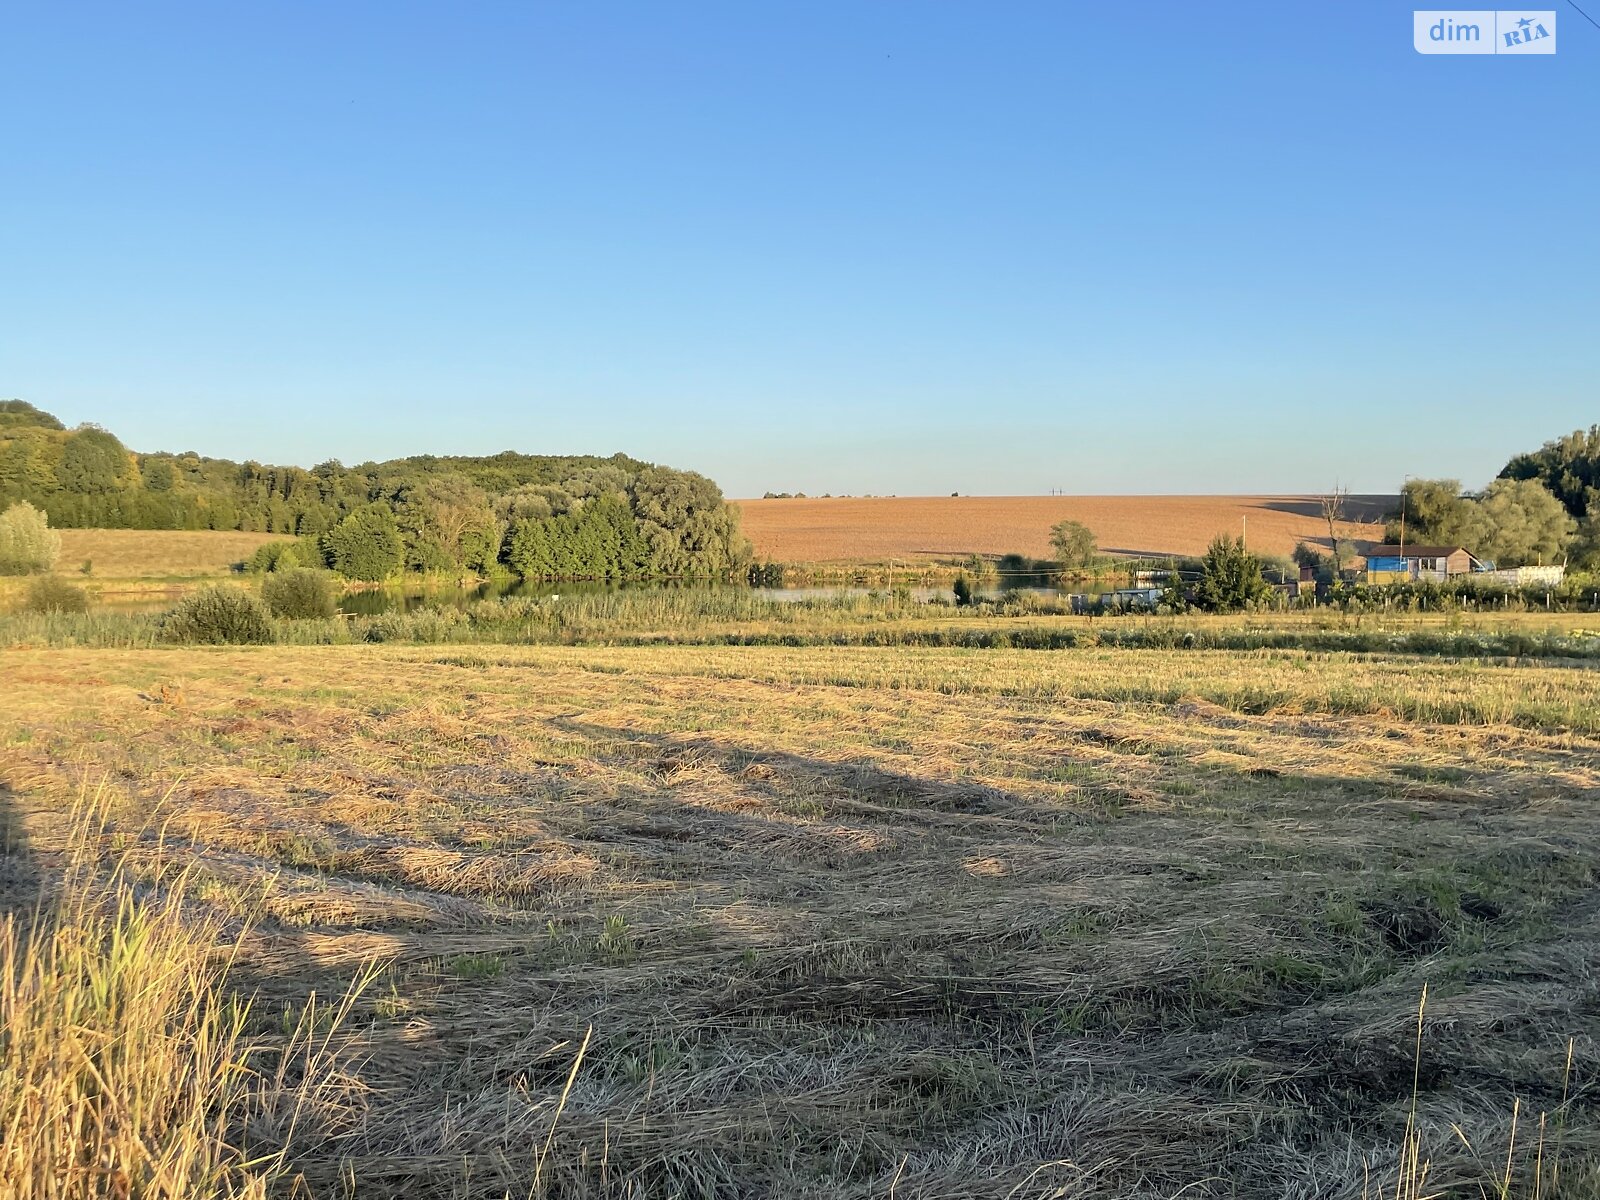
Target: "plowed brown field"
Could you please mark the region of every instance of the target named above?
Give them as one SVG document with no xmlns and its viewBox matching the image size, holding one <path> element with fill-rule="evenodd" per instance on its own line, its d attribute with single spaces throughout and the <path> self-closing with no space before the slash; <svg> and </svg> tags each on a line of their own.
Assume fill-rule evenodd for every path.
<svg viewBox="0 0 1600 1200">
<path fill-rule="evenodd" d="M 1077 496 L 850 498 L 808 498 L 740 501 L 744 529 L 760 559 L 784 562 L 880 562 L 885 560 L 1014 553 L 1048 558 L 1050 527 L 1063 519 L 1079 520 L 1093 530 L 1102 552 L 1165 555 L 1201 554 L 1215 534 L 1246 534 L 1248 546 L 1260 553 L 1288 556 L 1300 540 L 1326 547 L 1329 535 L 1315 495 L 1291 496 Z M 1394 506 L 1395 496 L 1351 496 L 1341 534 L 1363 546 L 1382 539 L 1381 514 Z"/>
</svg>

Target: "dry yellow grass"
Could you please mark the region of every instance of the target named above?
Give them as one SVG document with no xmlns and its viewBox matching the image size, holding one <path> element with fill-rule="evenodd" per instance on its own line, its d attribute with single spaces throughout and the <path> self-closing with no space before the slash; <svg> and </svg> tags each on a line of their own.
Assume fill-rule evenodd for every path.
<svg viewBox="0 0 1600 1200">
<path fill-rule="evenodd" d="M 190 902 L 187 875 L 166 869 L 160 849 L 118 854 L 103 825 L 103 788 L 65 822 L 65 866 L 34 905 L 20 904 L 18 829 L 5 810 L 5 856 L 0 861 L 0 1200 L 264 1200 L 281 1171 L 299 1118 L 327 1105 L 343 1088 L 334 1059 L 335 1022 L 297 1023 L 289 1037 L 267 1040 L 250 1033 L 251 1010 L 226 988 L 225 928 L 218 914 Z M 253 1156 L 244 1144 L 266 1135 L 275 1144 Z"/>
<path fill-rule="evenodd" d="M 337 992 L 375 956 L 384 974 L 356 1011 L 365 1106 L 303 1121 L 288 1158 L 313 1193 L 476 1198 L 803 1195 L 833 1200 L 1049 1196 L 1085 1199 L 1359 1197 L 1366 1168 L 1389 1196 L 1406 1162 L 1426 1161 L 1438 1195 L 1508 1196 L 1593 1197 L 1600 1173 L 1593 962 L 1600 958 L 1598 735 L 1504 718 L 1572 711 L 1596 686 L 1583 669 L 1317 654 L 752 647 L 283 646 L 214 650 L 9 650 L 0 655 L 0 798 L 47 867 L 78 779 L 110 774 L 125 793 L 118 817 L 131 861 L 153 854 L 151 812 L 192 873 L 191 894 L 223 919 L 250 913 L 236 980 L 262 1011 L 302 1012 L 309 991 Z M 1515 1102 L 1559 1131 L 1541 1164 L 1527 1136 L 1504 1155 Z M 1577 1038 L 1570 1097 L 1562 1094 L 1569 1035 Z M 1416 1073 L 1418 997 L 1431 986 Z"/>
<path fill-rule="evenodd" d="M 208 576 L 228 573 L 236 563 L 244 561 L 264 542 L 284 539 L 279 535 L 232 531 L 200 531 L 61 529 L 61 553 L 57 568 L 64 574 L 73 575 L 85 560 L 93 563 L 93 578 L 111 580 Z"/>
<path fill-rule="evenodd" d="M 871 562 L 1017 553 L 1039 558 L 1050 557 L 1049 530 L 1063 519 L 1077 520 L 1091 528 L 1103 553 L 1198 556 L 1217 533 L 1235 536 L 1245 530 L 1250 547 L 1260 553 L 1289 556 L 1299 540 L 1325 546 L 1328 535 L 1314 496 L 1204 496 L 964 497 L 912 498 L 819 498 L 740 501 L 743 528 L 761 559 L 783 562 Z M 1383 538 L 1379 519 L 1394 497 L 1352 497 L 1347 508 L 1354 520 L 1343 524 L 1341 536 L 1365 544 Z"/>
</svg>

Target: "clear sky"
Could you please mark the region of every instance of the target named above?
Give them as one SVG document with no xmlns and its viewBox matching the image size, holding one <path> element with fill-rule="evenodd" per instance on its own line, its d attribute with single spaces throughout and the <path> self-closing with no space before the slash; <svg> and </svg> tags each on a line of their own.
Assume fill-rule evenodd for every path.
<svg viewBox="0 0 1600 1200">
<path fill-rule="evenodd" d="M 623 452 L 709 473 L 734 497 L 776 490 L 895 493 L 1188 492 L 1394 490 L 1405 472 L 1486 482 L 1512 453 L 1600 418 L 1600 32 L 1562 0 L 1556 56 L 1418 56 L 1410 7 L 1378 0 L 1242 2 L 608 2 L 22 3 L 0 15 L 0 393 L 115 430 L 129 445 L 307 465 L 427 452 Z"/>
</svg>

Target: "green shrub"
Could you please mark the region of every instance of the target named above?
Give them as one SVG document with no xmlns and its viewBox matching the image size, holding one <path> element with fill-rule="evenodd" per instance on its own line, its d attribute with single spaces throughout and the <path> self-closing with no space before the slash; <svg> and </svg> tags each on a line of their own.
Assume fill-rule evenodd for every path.
<svg viewBox="0 0 1600 1200">
<path fill-rule="evenodd" d="M 1212 541 L 1204 558 L 1199 582 L 1195 590 L 1196 601 L 1202 608 L 1216 612 L 1232 612 L 1255 607 L 1272 595 L 1272 589 L 1263 576 L 1260 559 L 1247 550 L 1243 538 L 1232 539 L 1220 535 Z"/>
<path fill-rule="evenodd" d="M 326 572 L 305 568 L 274 572 L 263 582 L 261 592 L 262 599 L 270 613 L 276 617 L 290 619 L 328 619 L 335 615 L 336 607 L 336 595 L 330 578 Z"/>
<path fill-rule="evenodd" d="M 8 507 L 0 516 L 0 575 L 22 575 L 48 571 L 53 568 L 60 551 L 60 536 L 48 528 L 48 519 L 44 513 L 27 502 L 19 502 Z"/>
<path fill-rule="evenodd" d="M 391 511 L 381 505 L 373 504 L 352 513 L 341 521 L 323 539 L 330 565 L 346 578 L 367 581 L 380 581 L 398 573 L 403 567 L 403 543 Z"/>
<path fill-rule="evenodd" d="M 48 575 L 35 580 L 27 589 L 22 606 L 23 611 L 34 613 L 86 613 L 89 607 L 89 597 L 83 589 L 69 583 L 55 575 Z"/>
<path fill-rule="evenodd" d="M 213 586 L 194 593 L 162 617 L 160 624 L 160 638 L 168 642 L 198 644 L 265 644 L 274 640 L 272 626 L 267 610 L 254 596 L 237 588 Z"/>
<path fill-rule="evenodd" d="M 298 546 L 295 542 L 281 541 L 266 542 L 258 547 L 246 562 L 245 570 L 253 574 L 277 572 L 290 570 L 302 565 Z"/>
<path fill-rule="evenodd" d="M 322 543 L 322 535 L 313 533 L 300 534 L 294 544 L 296 557 L 301 566 L 317 568 L 327 568 L 329 564 Z"/>
</svg>

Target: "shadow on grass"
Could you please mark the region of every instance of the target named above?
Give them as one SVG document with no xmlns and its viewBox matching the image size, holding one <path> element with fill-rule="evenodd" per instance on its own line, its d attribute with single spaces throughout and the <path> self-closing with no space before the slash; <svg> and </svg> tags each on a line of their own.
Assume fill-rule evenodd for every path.
<svg viewBox="0 0 1600 1200">
<path fill-rule="evenodd" d="M 377 1098 L 362 1125 L 306 1132 L 301 1167 L 319 1196 L 357 1179 L 361 1195 L 529 1196 L 543 1139 L 556 1130 L 538 1194 L 554 1197 L 672 1195 L 961 1196 L 1349 1195 L 1355 1139 L 1383 1154 L 1413 1079 L 1406 1016 L 1435 941 L 1376 984 L 1344 995 L 1318 983 L 1331 961 L 1299 944 L 1325 935 L 1299 922 L 1322 902 L 1313 892 L 1393 864 L 1374 852 L 1417 805 L 1354 815 L 1271 800 L 1292 785 L 1350 803 L 1350 780 L 1294 774 L 1229 778 L 1245 795 L 1239 811 L 1270 823 L 1243 829 L 1152 811 L 1134 828 L 961 775 L 957 757 L 897 771 L 862 755 L 843 758 L 762 748 L 748 728 L 662 734 L 564 716 L 549 727 L 583 743 L 582 753 L 524 781 L 490 761 L 429 769 L 415 832 L 377 817 L 371 827 L 317 820 L 335 854 L 323 879 L 470 897 L 479 866 L 535 864 L 561 844 L 596 856 L 606 874 L 589 883 L 492 903 L 453 927 L 443 905 L 436 925 L 395 924 L 370 936 L 420 951 L 360 1015 L 368 1040 L 363 1072 Z M 1526 1082 L 1549 1055 L 1531 1033 L 1477 1076 L 1482 1031 L 1514 1007 L 1540 1037 L 1566 1000 L 1551 981 L 1581 971 L 1576 948 L 1559 973 L 1534 960 L 1523 979 L 1487 958 L 1443 1043 L 1431 1043 L 1424 1085 L 1461 1085 L 1471 1102 Z M 322 956 L 332 941 L 369 937 L 331 911 L 319 928 L 259 928 L 283 948 L 270 967 L 247 965 L 234 984 L 291 998 L 336 993 L 353 968 Z M 1493 835 L 1533 832 L 1479 803 L 1482 823 L 1425 845 L 1459 853 Z M 504 819 L 505 849 L 485 852 L 451 839 L 456 812 L 487 828 Z M 1327 829 L 1369 827 L 1340 851 L 1374 861 L 1342 868 L 1315 857 Z M 1390 906 L 1374 920 L 1401 941 L 1417 922 Z M 1228 1188 L 1195 1191 L 1207 1168 L 1218 1163 Z M 1086 1180 L 1060 1164 L 1089 1156 L 1103 1164 Z M 883 834 L 822 854 L 826 837 Z M 430 874 L 406 875 L 408 847 Z"/>
<path fill-rule="evenodd" d="M 8 784 L 0 781 L 0 920 L 11 913 L 20 917 L 29 916 L 37 910 L 42 900 L 41 891 L 43 877 L 31 852 L 24 819 L 17 803 L 15 793 Z"/>
</svg>

